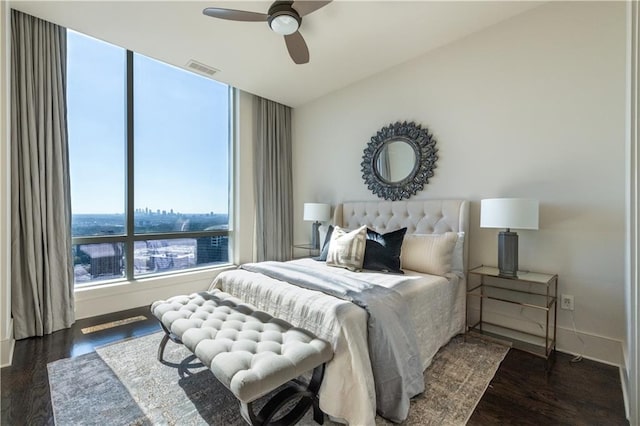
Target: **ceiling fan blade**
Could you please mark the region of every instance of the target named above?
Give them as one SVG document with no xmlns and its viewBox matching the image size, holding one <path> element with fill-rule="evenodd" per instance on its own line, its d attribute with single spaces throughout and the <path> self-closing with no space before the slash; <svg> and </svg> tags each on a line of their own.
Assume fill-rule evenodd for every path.
<svg viewBox="0 0 640 426">
<path fill-rule="evenodd" d="M 268 15 L 261 13 L 221 8 L 210 7 L 203 10 L 203 14 L 212 17 L 229 20 L 239 21 L 260 22 L 264 22 L 268 20 Z"/>
<path fill-rule="evenodd" d="M 284 36 L 286 45 L 290 55 L 293 60 L 296 64 L 304 64 L 309 62 L 309 51 L 305 41 L 302 35 L 297 31 L 295 33 L 288 35 Z"/>
<path fill-rule="evenodd" d="M 309 14 L 313 12 L 330 3 L 331 3 L 331 0 L 325 1 L 304 1 L 300 0 L 293 3 L 292 8 L 296 10 L 301 17 Z"/>
</svg>

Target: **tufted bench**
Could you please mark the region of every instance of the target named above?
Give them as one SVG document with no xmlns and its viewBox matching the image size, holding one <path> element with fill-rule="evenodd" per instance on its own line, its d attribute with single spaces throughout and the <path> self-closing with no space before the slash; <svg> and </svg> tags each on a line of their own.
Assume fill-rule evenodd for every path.
<svg viewBox="0 0 640 426">
<path fill-rule="evenodd" d="M 278 420 L 277 424 L 292 424 L 298 421 L 312 405 L 316 423 L 322 424 L 324 416 L 319 406 L 317 393 L 324 373 L 324 363 L 332 358 L 333 352 L 329 343 L 318 338 L 306 330 L 294 327 L 290 324 L 261 311 L 222 291 L 215 289 L 211 291 L 173 297 L 165 301 L 157 301 L 152 304 L 151 311 L 160 322 L 165 333 L 158 350 L 158 358 L 162 363 L 165 346 L 169 340 L 185 345 L 240 401 L 242 416 L 252 425 L 269 424 L 276 413 L 289 402 L 300 399 L 287 414 Z M 268 401 L 256 416 L 253 411 L 252 402 L 285 384 L 288 384 Z M 313 370 L 309 384 L 302 383 L 298 377 Z"/>
</svg>

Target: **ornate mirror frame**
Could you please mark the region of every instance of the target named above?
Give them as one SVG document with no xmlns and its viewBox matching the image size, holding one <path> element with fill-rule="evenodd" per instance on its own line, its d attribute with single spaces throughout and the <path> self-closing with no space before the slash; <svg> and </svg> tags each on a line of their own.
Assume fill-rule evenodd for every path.
<svg viewBox="0 0 640 426">
<path fill-rule="evenodd" d="M 364 151 L 361 166 L 362 176 L 369 190 L 382 199 L 395 201 L 409 198 L 422 190 L 434 174 L 433 170 L 436 166 L 437 154 L 436 141 L 427 129 L 413 122 L 408 123 L 404 122 L 397 122 L 384 127 L 373 136 Z M 413 169 L 404 179 L 396 182 L 390 182 L 383 178 L 376 166 L 380 153 L 385 146 L 394 141 L 402 141 L 408 143 L 413 149 L 415 156 L 415 161 Z"/>
</svg>

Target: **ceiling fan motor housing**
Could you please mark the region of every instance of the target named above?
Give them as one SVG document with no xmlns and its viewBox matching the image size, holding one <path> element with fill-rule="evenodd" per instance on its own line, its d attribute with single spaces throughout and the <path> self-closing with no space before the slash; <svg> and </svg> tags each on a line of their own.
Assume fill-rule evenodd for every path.
<svg viewBox="0 0 640 426">
<path fill-rule="evenodd" d="M 296 32 L 300 26 L 302 19 L 296 10 L 292 8 L 293 1 L 275 1 L 269 9 L 268 14 L 268 23 L 270 28 L 275 32 L 282 35 L 288 35 Z"/>
</svg>

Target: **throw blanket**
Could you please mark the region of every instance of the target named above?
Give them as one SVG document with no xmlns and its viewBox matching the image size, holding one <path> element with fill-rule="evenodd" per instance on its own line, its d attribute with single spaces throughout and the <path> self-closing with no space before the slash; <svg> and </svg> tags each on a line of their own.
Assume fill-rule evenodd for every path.
<svg viewBox="0 0 640 426">
<path fill-rule="evenodd" d="M 365 309 L 368 313 L 369 351 L 375 384 L 377 410 L 384 417 L 395 422 L 401 422 L 407 418 L 410 404 L 410 398 L 424 391 L 424 381 L 416 334 L 405 302 L 399 294 L 393 290 L 348 277 L 335 275 L 316 270 L 312 271 L 299 265 L 277 262 L 263 262 L 241 265 L 242 269 L 258 273 L 308 289 L 320 291 L 338 298 L 349 301 Z"/>
</svg>

